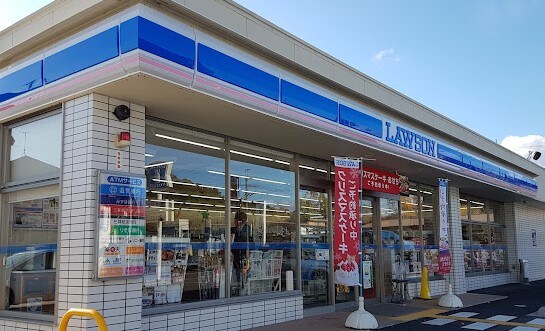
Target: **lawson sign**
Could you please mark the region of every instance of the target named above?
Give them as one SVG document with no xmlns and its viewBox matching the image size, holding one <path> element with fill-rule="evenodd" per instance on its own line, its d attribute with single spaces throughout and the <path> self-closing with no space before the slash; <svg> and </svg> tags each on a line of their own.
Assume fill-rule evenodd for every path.
<svg viewBox="0 0 545 331">
<path fill-rule="evenodd" d="M 423 154 L 432 157 L 436 157 L 437 145 L 435 140 L 415 132 L 408 128 L 386 121 L 385 122 L 385 140 L 389 142 L 400 146 L 415 152 Z"/>
</svg>

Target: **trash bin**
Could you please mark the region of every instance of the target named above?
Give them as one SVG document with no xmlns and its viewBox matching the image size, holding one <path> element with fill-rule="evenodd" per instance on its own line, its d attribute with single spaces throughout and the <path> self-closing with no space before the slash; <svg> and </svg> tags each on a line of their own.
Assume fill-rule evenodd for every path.
<svg viewBox="0 0 545 331">
<path fill-rule="evenodd" d="M 524 284 L 529 283 L 529 260 L 519 259 L 520 267 L 520 275 L 521 283 Z"/>
</svg>

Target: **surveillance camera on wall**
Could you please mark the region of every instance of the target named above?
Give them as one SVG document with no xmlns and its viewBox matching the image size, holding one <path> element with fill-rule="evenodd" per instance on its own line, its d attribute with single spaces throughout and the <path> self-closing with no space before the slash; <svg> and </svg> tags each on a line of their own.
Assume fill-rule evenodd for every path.
<svg viewBox="0 0 545 331">
<path fill-rule="evenodd" d="M 115 107 L 113 114 L 121 121 L 125 120 L 130 117 L 130 108 L 125 105 L 120 105 Z"/>
</svg>

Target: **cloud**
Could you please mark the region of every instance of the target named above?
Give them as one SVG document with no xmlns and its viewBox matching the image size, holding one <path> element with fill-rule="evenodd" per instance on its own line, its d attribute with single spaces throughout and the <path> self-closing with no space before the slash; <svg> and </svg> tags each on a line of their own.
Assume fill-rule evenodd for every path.
<svg viewBox="0 0 545 331">
<path fill-rule="evenodd" d="M 401 61 L 401 57 L 396 53 L 393 47 L 392 48 L 380 50 L 380 51 L 373 55 L 373 61 L 377 62 L 388 61 L 399 62 Z"/>
<path fill-rule="evenodd" d="M 526 136 L 508 136 L 501 141 L 501 145 L 526 158 L 529 155 L 529 151 L 538 151 L 542 153 L 542 156 L 536 163 L 545 168 L 545 136 L 535 135 L 528 135 Z"/>
</svg>

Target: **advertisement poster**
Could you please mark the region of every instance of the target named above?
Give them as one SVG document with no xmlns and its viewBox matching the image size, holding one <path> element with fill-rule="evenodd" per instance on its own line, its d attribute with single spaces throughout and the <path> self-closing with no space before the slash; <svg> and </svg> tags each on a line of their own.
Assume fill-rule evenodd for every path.
<svg viewBox="0 0 545 331">
<path fill-rule="evenodd" d="M 43 199 L 43 213 L 42 228 L 50 228 L 55 229 L 58 227 L 59 209 L 59 197 L 52 197 Z"/>
<path fill-rule="evenodd" d="M 359 266 L 360 226 L 359 222 L 360 218 L 359 196 L 360 182 L 360 161 L 343 158 L 335 158 L 335 197 L 334 232 L 334 264 L 335 268 L 334 277 L 336 284 L 351 286 L 355 286 L 359 284 Z"/>
<path fill-rule="evenodd" d="M 373 278 L 372 271 L 372 261 L 363 261 L 362 263 L 363 277 L 363 288 L 365 289 L 369 289 L 373 287 L 372 276 Z"/>
<path fill-rule="evenodd" d="M 449 274 L 451 267 L 451 259 L 449 251 L 448 227 L 447 192 L 448 184 L 446 179 L 439 179 L 439 214 L 440 232 L 439 259 L 439 263 L 438 274 Z"/>
<path fill-rule="evenodd" d="M 37 199 L 18 202 L 12 204 L 13 208 L 13 227 L 16 228 L 52 229 L 56 229 L 58 226 L 59 210 L 59 197 L 48 197 L 50 198 Z"/>
<path fill-rule="evenodd" d="M 363 170 L 363 175 L 362 182 L 364 190 L 368 190 L 382 192 L 396 195 L 400 194 L 400 176 L 396 174 L 376 169 L 365 167 Z"/>
<path fill-rule="evenodd" d="M 145 257 L 145 244 L 146 224 L 145 217 L 146 177 L 114 172 L 98 171 L 98 192 L 99 198 L 97 236 L 97 267 L 96 277 L 100 279 L 120 277 L 139 276 L 144 275 Z"/>
</svg>

